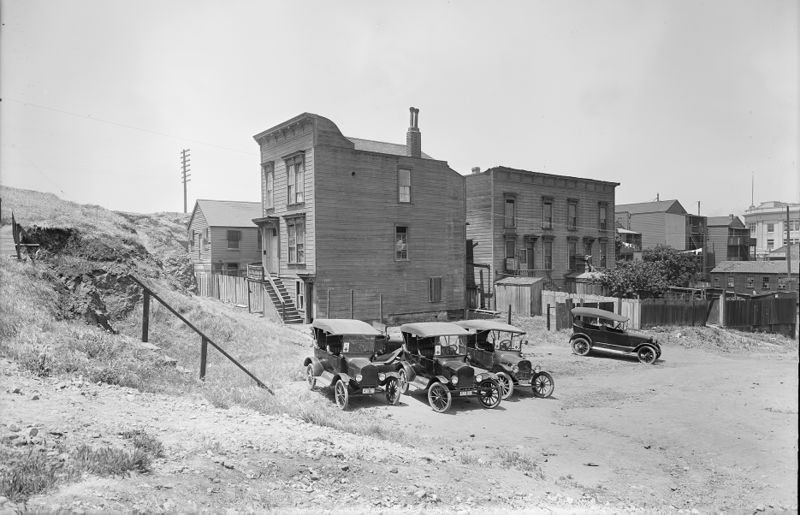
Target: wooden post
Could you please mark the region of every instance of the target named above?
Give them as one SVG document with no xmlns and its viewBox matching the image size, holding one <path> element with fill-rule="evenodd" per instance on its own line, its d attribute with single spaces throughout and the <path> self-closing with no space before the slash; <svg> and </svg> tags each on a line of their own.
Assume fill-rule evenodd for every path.
<svg viewBox="0 0 800 515">
<path fill-rule="evenodd" d="M 513 305 L 509 304 L 508 309 L 508 324 L 511 325 L 511 318 L 512 306 Z"/>
<path fill-rule="evenodd" d="M 247 291 L 247 299 L 248 313 L 252 313 L 251 304 L 250 293 L 250 282 L 246 280 L 245 284 Z"/>
<path fill-rule="evenodd" d="M 147 289 L 143 289 L 143 304 L 142 327 L 142 333 L 141 342 L 148 342 L 149 330 L 150 293 Z"/>
<path fill-rule="evenodd" d="M 550 318 L 551 306 L 548 302 L 546 310 L 547 316 L 547 322 L 546 320 L 547 330 L 550 331 L 551 329 L 551 323 Z"/>
<path fill-rule="evenodd" d="M 350 318 L 354 320 L 354 289 L 350 289 Z"/>
<path fill-rule="evenodd" d="M 205 337 L 201 337 L 201 351 L 200 374 L 200 379 L 203 380 L 205 379 L 206 371 L 207 359 L 207 355 L 208 341 Z"/>
<path fill-rule="evenodd" d="M 479 270 L 480 282 L 480 289 L 479 298 L 480 296 L 479 307 L 482 309 L 486 308 L 485 307 L 484 290 L 484 283 L 483 270 Z"/>
<path fill-rule="evenodd" d="M 382 324 L 383 322 L 383 297 L 382 293 L 380 294 L 379 295 L 379 319 Z"/>
<path fill-rule="evenodd" d="M 331 301 L 330 303 L 331 292 L 331 288 L 327 288 L 326 312 L 326 316 L 327 318 L 331 318 L 330 311 L 330 307 Z"/>
<path fill-rule="evenodd" d="M 720 327 L 725 327 L 725 291 L 723 290 L 719 298 L 719 318 L 718 322 Z"/>
</svg>

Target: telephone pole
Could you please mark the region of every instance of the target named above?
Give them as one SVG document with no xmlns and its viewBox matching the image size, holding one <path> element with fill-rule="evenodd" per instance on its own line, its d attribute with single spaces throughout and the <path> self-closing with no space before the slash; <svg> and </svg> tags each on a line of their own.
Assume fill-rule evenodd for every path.
<svg viewBox="0 0 800 515">
<path fill-rule="evenodd" d="M 190 169 L 190 149 L 183 149 L 181 152 L 181 166 L 182 164 L 181 176 L 183 184 L 184 213 L 187 213 L 187 182 L 189 182 L 191 174 L 189 173 Z"/>
</svg>

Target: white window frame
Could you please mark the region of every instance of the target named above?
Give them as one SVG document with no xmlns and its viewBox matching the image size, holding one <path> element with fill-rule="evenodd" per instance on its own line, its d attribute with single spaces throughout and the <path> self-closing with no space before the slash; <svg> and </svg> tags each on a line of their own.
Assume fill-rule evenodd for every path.
<svg viewBox="0 0 800 515">
<path fill-rule="evenodd" d="M 394 257 L 395 261 L 408 261 L 409 259 L 408 245 L 409 235 L 409 227 L 405 225 L 396 225 L 394 231 Z M 402 234 L 402 237 L 398 239 L 398 235 Z M 400 229 L 404 229 L 401 233 Z"/>
<path fill-rule="evenodd" d="M 305 199 L 304 194 L 305 161 L 304 154 L 300 153 L 289 157 L 285 159 L 287 171 L 287 204 L 292 205 L 303 204 Z"/>
<path fill-rule="evenodd" d="M 287 230 L 288 264 L 305 264 L 305 216 L 289 218 L 286 221 Z"/>
<path fill-rule="evenodd" d="M 262 168 L 264 183 L 264 210 L 269 210 L 274 208 L 274 162 L 264 163 Z"/>
<path fill-rule="evenodd" d="M 412 203 L 411 180 L 411 169 L 398 169 L 398 203 Z"/>
<path fill-rule="evenodd" d="M 242 237 L 242 231 L 238 230 L 228 229 L 226 230 L 227 248 L 229 250 L 239 250 Z M 235 238 L 231 238 L 231 236 L 235 236 Z"/>
</svg>

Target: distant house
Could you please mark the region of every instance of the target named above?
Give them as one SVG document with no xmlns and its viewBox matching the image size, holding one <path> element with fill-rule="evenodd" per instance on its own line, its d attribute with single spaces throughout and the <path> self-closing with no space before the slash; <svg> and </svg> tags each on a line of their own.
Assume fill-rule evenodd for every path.
<svg viewBox="0 0 800 515">
<path fill-rule="evenodd" d="M 767 254 L 766 259 L 772 261 L 786 261 L 787 257 L 787 248 L 790 253 L 789 257 L 794 263 L 800 259 L 800 244 L 793 244 L 789 246 L 785 245 L 772 251 Z"/>
<path fill-rule="evenodd" d="M 617 252 L 617 260 L 622 261 L 630 261 L 636 259 L 637 254 L 641 259 L 642 245 L 642 233 L 618 227 L 616 230 L 620 245 L 620 246 Z"/>
<path fill-rule="evenodd" d="M 757 294 L 769 292 L 790 291 L 798 291 L 799 263 L 791 262 L 791 274 L 787 275 L 787 263 L 778 261 L 723 261 L 711 271 L 711 287 L 734 291 L 738 293 Z"/>
<path fill-rule="evenodd" d="M 196 272 L 211 272 L 232 275 L 244 275 L 248 264 L 260 262 L 261 237 L 253 219 L 259 217 L 261 212 L 261 205 L 257 202 L 206 200 L 196 200 L 188 225 L 189 252 Z"/>
<path fill-rule="evenodd" d="M 740 218 L 731 214 L 730 216 L 709 217 L 707 221 L 708 233 L 708 252 L 712 267 L 717 265 L 724 261 L 746 261 L 750 259 L 750 247 L 752 242 L 749 229 L 745 225 Z"/>
<path fill-rule="evenodd" d="M 255 218 L 264 239 L 263 265 L 266 279 L 287 295 L 307 322 L 318 317 L 356 318 L 368 321 L 394 321 L 438 317 L 452 311 L 463 312 L 465 304 L 465 276 L 466 260 L 464 178 L 445 163 L 422 152 L 417 109 L 412 107 L 405 145 L 344 136 L 332 120 L 306 112 L 255 135 L 261 155 L 262 206 Z"/>
<path fill-rule="evenodd" d="M 776 201 L 763 202 L 758 206 L 752 206 L 744 213 L 744 222 L 754 240 L 754 254 L 757 259 L 763 259 L 772 251 L 784 245 L 800 243 L 800 203 L 788 203 Z M 789 232 L 787 240 L 787 225 Z"/>
<path fill-rule="evenodd" d="M 615 229 L 613 221 L 616 182 L 605 181 L 521 170 L 501 166 L 482 171 L 476 169 L 466 177 L 467 197 L 467 237 L 471 242 L 474 265 L 479 271 L 488 269 L 488 288 L 507 276 L 540 277 L 548 286 L 575 292 L 577 276 L 586 270 L 587 260 L 595 268 L 613 268 L 615 264 Z M 484 298 L 480 293 L 473 298 Z"/>
<path fill-rule="evenodd" d="M 643 249 L 650 249 L 660 245 L 665 245 L 680 251 L 703 249 L 705 245 L 706 223 L 706 217 L 689 214 L 683 207 L 678 200 L 665 200 L 649 202 L 628 204 L 620 204 L 615 206 L 615 220 L 618 227 L 641 233 Z"/>
</svg>

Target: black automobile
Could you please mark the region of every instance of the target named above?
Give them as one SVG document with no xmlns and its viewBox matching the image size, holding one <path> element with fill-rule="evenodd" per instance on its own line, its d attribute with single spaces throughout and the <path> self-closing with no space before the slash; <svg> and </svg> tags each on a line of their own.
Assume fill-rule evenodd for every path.
<svg viewBox="0 0 800 515">
<path fill-rule="evenodd" d="M 427 391 L 428 402 L 435 412 L 445 412 L 451 407 L 452 397 L 469 397 L 476 396 L 483 407 L 492 408 L 499 406 L 502 395 L 502 389 L 494 373 L 468 364 L 465 340 L 469 333 L 463 327 L 447 322 L 421 322 L 401 325 L 400 330 L 403 337 L 402 367 L 399 372 L 402 392 L 406 392 L 411 387 Z"/>
<path fill-rule="evenodd" d="M 383 393 L 389 405 L 396 405 L 399 401 L 401 393 L 398 370 L 401 366 L 397 357 L 401 350 L 379 357 L 375 351 L 382 333 L 363 321 L 346 319 L 316 319 L 312 324 L 314 342 L 313 355 L 305 359 L 303 365 L 306 370 L 306 378 L 309 388 L 313 390 L 318 387 L 332 387 L 336 404 L 343 410 L 347 408 L 351 397 L 360 396 L 370 396 Z"/>
<path fill-rule="evenodd" d="M 573 331 L 570 341 L 572 350 L 576 355 L 585 356 L 594 350 L 614 351 L 635 354 L 641 363 L 652 364 L 661 356 L 661 347 L 654 338 L 638 333 L 626 330 L 627 317 L 604 310 L 595 308 L 578 307 L 571 310 L 573 318 Z"/>
<path fill-rule="evenodd" d="M 539 365 L 533 366 L 528 354 L 523 353 L 523 345 L 528 344 L 523 338 L 526 333 L 517 327 L 497 320 L 487 319 L 474 319 L 455 322 L 471 332 L 467 339 L 467 351 L 469 362 L 494 372 L 503 388 L 502 398 L 506 399 L 512 395 L 516 386 L 530 386 L 535 396 L 544 398 L 552 396 L 554 388 L 554 379 L 550 373 L 542 370 Z"/>
</svg>

